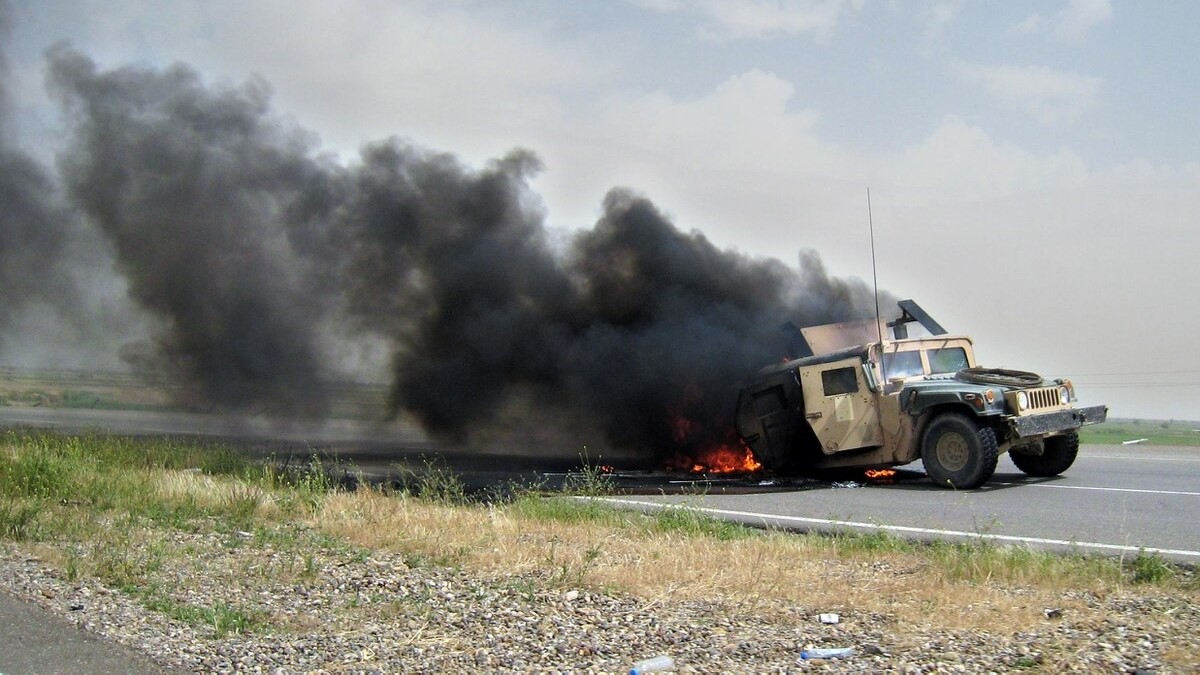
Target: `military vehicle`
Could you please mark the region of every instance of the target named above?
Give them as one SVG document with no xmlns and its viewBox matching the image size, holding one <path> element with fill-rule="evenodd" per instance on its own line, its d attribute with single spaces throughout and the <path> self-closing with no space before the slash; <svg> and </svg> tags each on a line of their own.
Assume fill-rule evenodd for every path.
<svg viewBox="0 0 1200 675">
<path fill-rule="evenodd" d="M 1077 457 L 1079 427 L 1106 421 L 1106 406 L 1077 407 L 1074 387 L 1068 379 L 1048 380 L 1032 372 L 978 367 L 970 337 L 946 335 L 946 331 L 912 300 L 899 301 L 900 317 L 891 322 L 874 321 L 803 328 L 798 333 L 801 357 L 762 369 L 739 393 L 735 429 L 766 469 L 782 472 L 840 468 L 878 469 L 904 465 L 920 459 L 929 477 L 938 485 L 959 489 L 978 488 L 992 477 L 1000 454 L 1007 451 L 1016 467 L 1031 476 L 1056 476 L 1068 469 Z M 909 338 L 909 325 L 917 322 L 927 335 Z"/>
</svg>

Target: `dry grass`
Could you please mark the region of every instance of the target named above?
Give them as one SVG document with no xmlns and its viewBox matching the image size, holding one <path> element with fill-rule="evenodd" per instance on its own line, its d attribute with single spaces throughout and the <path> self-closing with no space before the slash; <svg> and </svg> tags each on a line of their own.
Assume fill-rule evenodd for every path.
<svg viewBox="0 0 1200 675">
<path fill-rule="evenodd" d="M 730 540 L 655 529 L 653 517 L 629 512 L 595 520 L 572 521 L 528 515 L 516 506 L 453 506 L 363 491 L 330 495 L 311 523 L 315 527 L 368 548 L 399 550 L 431 560 L 460 565 L 496 575 L 536 573 L 563 584 L 623 591 L 650 598 L 721 598 L 768 612 L 803 606 L 845 614 L 868 613 L 884 615 L 911 625 L 1008 631 L 1043 620 L 1046 607 L 1069 608 L 1077 617 L 1088 610 L 1083 601 L 1063 596 L 1067 589 L 1102 595 L 1120 589 L 1122 581 L 1101 576 L 1080 579 L 1078 572 L 1068 574 L 1066 561 L 1058 571 L 1039 565 L 1008 564 L 1008 571 L 989 572 L 983 562 L 978 570 L 957 570 L 953 564 L 938 564 L 928 551 L 841 547 L 825 538 L 769 533 Z"/>
<path fill-rule="evenodd" d="M 279 513 L 274 496 L 262 487 L 225 476 L 212 476 L 196 471 L 160 471 L 153 472 L 151 481 L 157 497 L 166 500 L 189 500 L 201 507 L 226 510 L 244 508 L 250 512 L 246 515 L 255 515 L 268 518 Z"/>
</svg>

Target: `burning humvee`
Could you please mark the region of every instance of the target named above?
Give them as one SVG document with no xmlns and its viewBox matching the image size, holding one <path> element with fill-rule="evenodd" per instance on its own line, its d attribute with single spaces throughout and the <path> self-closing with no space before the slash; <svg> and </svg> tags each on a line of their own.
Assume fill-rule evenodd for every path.
<svg viewBox="0 0 1200 675">
<path fill-rule="evenodd" d="M 899 301 L 901 316 L 894 321 L 820 326 L 800 329 L 800 347 L 806 356 L 762 369 L 738 395 L 736 431 L 764 468 L 780 471 L 857 467 L 871 470 L 902 465 L 921 459 L 927 474 L 938 485 L 954 488 L 978 488 L 994 474 L 999 454 L 1008 452 L 1015 466 L 1031 476 L 1054 476 L 1067 470 L 1077 457 L 1080 426 L 1106 421 L 1106 406 L 1077 407 L 1074 387 L 1068 379 L 1046 379 L 1031 372 L 978 367 L 970 337 L 950 335 L 912 300 Z M 921 325 L 929 336 L 909 338 L 909 324 Z"/>
</svg>

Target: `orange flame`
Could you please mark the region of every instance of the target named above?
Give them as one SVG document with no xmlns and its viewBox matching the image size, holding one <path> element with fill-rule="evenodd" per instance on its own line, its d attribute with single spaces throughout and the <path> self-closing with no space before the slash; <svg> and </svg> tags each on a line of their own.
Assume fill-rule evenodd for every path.
<svg viewBox="0 0 1200 675">
<path fill-rule="evenodd" d="M 715 474 L 751 473 L 762 469 L 762 464 L 758 461 L 749 447 L 739 441 L 735 444 L 730 443 L 716 444 L 695 450 L 687 454 L 679 453 L 675 459 L 667 464 L 667 469 L 684 470 L 692 473 Z"/>
<path fill-rule="evenodd" d="M 869 469 L 864 472 L 867 479 L 877 479 L 890 478 L 896 476 L 896 471 L 891 469 Z"/>
<path fill-rule="evenodd" d="M 670 413 L 668 419 L 669 430 L 676 449 L 674 457 L 665 462 L 664 469 L 701 474 L 731 474 L 756 472 L 763 468 L 751 449 L 739 437 L 733 427 L 719 422 L 710 424 L 699 423 L 676 410 Z M 681 403 L 680 408 L 686 407 Z"/>
</svg>

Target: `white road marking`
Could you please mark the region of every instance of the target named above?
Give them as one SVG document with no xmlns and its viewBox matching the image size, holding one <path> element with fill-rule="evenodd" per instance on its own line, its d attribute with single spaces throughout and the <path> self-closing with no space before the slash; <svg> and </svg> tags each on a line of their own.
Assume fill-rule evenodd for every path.
<svg viewBox="0 0 1200 675">
<path fill-rule="evenodd" d="M 1156 456 L 1134 455 L 1112 455 L 1089 453 L 1079 455 L 1078 460 L 1098 459 L 1107 460 L 1120 460 L 1143 461 L 1200 463 L 1200 454 L 1194 457 L 1170 457 Z"/>
<path fill-rule="evenodd" d="M 1051 484 L 1034 483 L 994 483 L 1000 485 L 1008 485 L 1006 486 L 1019 485 L 1029 487 L 1083 490 L 1106 491 L 1132 493 L 1167 495 L 1200 496 L 1200 492 L 1141 489 L 1090 486 L 1078 486 Z"/>
<path fill-rule="evenodd" d="M 1142 552 L 1200 558 L 1200 551 L 1171 549 L 1092 542 L 1086 542 L 1022 536 L 989 534 L 973 532 L 859 522 L 730 510 L 687 505 L 601 497 L 580 496 L 575 499 L 606 502 L 618 505 L 631 505 L 661 509 L 675 509 L 688 510 L 715 515 L 762 519 L 765 526 L 772 521 L 800 523 L 814 525 L 829 525 L 877 531 L 889 531 L 910 534 L 923 534 L 993 541 L 1060 546 L 1128 553 Z"/>
</svg>

